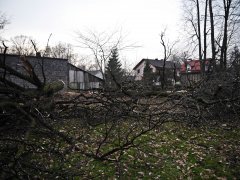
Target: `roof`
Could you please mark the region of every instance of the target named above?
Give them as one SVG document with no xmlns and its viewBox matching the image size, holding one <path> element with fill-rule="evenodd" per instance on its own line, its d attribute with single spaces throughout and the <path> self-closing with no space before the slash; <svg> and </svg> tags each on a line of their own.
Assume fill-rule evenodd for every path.
<svg viewBox="0 0 240 180">
<path fill-rule="evenodd" d="M 87 71 L 93 75 L 97 75 L 100 71 L 101 74 L 101 71 L 99 70 L 95 70 L 91 71 Z"/>
<path fill-rule="evenodd" d="M 159 67 L 159 68 L 163 67 L 164 63 L 164 60 L 160 60 L 156 59 L 152 60 L 154 59 L 143 59 L 132 69 L 135 70 L 141 63 L 142 65 L 143 61 L 148 61 L 149 63 L 150 64 L 155 67 Z M 174 68 L 174 63 L 176 66 L 176 68 L 180 68 L 182 66 L 178 63 L 175 63 L 171 61 L 166 61 L 165 64 L 165 68 L 172 69 Z"/>
<path fill-rule="evenodd" d="M 181 64 L 181 68 L 180 72 L 182 73 L 186 73 L 187 71 L 187 65 L 189 65 L 191 69 L 190 68 L 190 72 L 201 72 L 201 67 L 200 60 L 189 60 L 185 61 L 185 62 Z M 206 59 L 205 64 L 208 65 L 210 60 L 212 59 Z"/>
<path fill-rule="evenodd" d="M 45 60 L 45 59 L 54 60 L 61 60 L 68 61 L 68 59 L 58 58 L 49 57 L 39 56 L 41 57 L 37 56 L 24 56 L 27 58 L 35 58 L 35 59 L 39 58 L 37 59 L 41 58 Z M 6 56 L 19 57 L 22 55 L 10 54 L 5 54 Z M 0 56 L 4 56 L 4 54 L 2 53 L 0 53 Z"/>
</svg>

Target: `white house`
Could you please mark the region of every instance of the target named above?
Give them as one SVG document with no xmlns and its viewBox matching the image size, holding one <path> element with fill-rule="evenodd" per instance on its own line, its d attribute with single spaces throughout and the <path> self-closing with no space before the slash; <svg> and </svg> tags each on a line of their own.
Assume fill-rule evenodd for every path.
<svg viewBox="0 0 240 180">
<path fill-rule="evenodd" d="M 153 59 L 142 59 L 133 69 L 135 73 L 135 80 L 142 80 L 144 75 L 144 69 L 146 65 L 146 62 L 148 62 L 150 67 L 151 68 L 153 73 L 157 76 L 155 78 L 155 82 L 156 82 L 160 80 L 161 73 L 163 69 L 164 63 L 164 61 L 163 60 Z M 173 74 L 175 73 L 176 76 L 179 77 L 180 68 L 180 64 L 172 62 L 173 61 L 166 61 L 165 64 L 165 70 L 166 74 L 171 74 L 166 72 L 172 72 L 172 74 L 172 75 L 166 78 L 170 79 L 168 80 L 173 79 Z"/>
</svg>

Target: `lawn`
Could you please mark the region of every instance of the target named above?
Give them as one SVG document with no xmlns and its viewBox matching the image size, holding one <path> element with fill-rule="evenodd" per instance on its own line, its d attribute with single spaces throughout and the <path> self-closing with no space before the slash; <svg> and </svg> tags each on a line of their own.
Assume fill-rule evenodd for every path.
<svg viewBox="0 0 240 180">
<path fill-rule="evenodd" d="M 0 146 L 3 150 L 0 154 L 0 162 L 5 162 L 6 173 L 2 173 L 2 177 L 6 176 L 8 172 L 21 177 L 47 179 L 136 179 L 240 179 L 240 126 L 237 118 L 230 123 L 230 116 L 226 117 L 223 122 L 208 119 L 208 122 L 184 121 L 183 117 L 170 116 L 166 113 L 160 114 L 166 109 L 170 114 L 173 110 L 170 105 L 161 99 L 160 103 L 156 99 L 156 104 L 147 107 L 148 102 L 141 101 L 136 108 L 129 108 L 128 100 L 119 98 L 112 102 L 105 98 L 101 98 L 104 100 L 100 103 L 90 100 L 82 101 L 75 104 L 71 103 L 67 106 L 60 105 L 56 111 L 56 119 L 46 118 L 44 123 L 29 129 L 25 135 L 21 137 L 10 134 Z M 158 112 L 154 118 L 152 112 Z M 179 122 L 181 118 L 184 122 Z"/>
<path fill-rule="evenodd" d="M 69 167 L 73 167 L 77 171 L 76 167 L 83 172 L 83 175 L 75 176 L 74 179 L 81 179 L 90 177 L 96 179 L 108 178 L 112 179 L 116 178 L 125 179 L 182 179 L 190 178 L 197 179 L 238 179 L 240 176 L 240 127 L 229 124 L 219 124 L 196 127 L 191 127 L 185 124 L 172 122 L 173 123 L 166 123 L 157 129 L 146 134 L 137 139 L 135 143 L 138 145 L 125 151 L 117 162 L 95 160 L 83 156 L 76 151 L 69 154 L 68 158 Z M 94 134 L 89 134 L 89 137 L 94 138 L 100 137 L 99 136 L 98 132 L 94 131 Z M 87 146 L 85 145 L 87 150 L 93 148 L 91 145 Z M 84 165 L 80 163 L 85 161 Z"/>
</svg>

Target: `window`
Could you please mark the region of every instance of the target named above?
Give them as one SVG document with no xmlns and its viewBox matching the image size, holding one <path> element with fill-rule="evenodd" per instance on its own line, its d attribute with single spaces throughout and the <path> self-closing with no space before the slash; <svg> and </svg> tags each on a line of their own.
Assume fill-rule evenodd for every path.
<svg viewBox="0 0 240 180">
<path fill-rule="evenodd" d="M 176 74 L 179 78 L 180 75 L 180 71 L 177 71 Z"/>
<path fill-rule="evenodd" d="M 187 64 L 187 72 L 191 72 L 191 65 Z"/>
<path fill-rule="evenodd" d="M 138 69 L 137 71 L 138 75 L 140 73 L 140 69 Z"/>
</svg>

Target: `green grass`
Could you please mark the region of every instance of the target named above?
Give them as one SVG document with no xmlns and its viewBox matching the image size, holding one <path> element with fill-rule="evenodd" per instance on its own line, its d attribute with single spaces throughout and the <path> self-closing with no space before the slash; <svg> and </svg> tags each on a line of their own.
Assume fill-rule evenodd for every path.
<svg viewBox="0 0 240 180">
<path fill-rule="evenodd" d="M 189 178 L 198 179 L 212 179 L 223 178 L 232 179 L 240 177 L 240 127 L 236 126 L 224 125 L 206 126 L 192 128 L 185 124 L 175 123 L 166 123 L 161 127 L 138 138 L 134 143 L 139 145 L 125 151 L 120 158 L 119 162 L 95 160 L 82 154 L 78 151 L 69 152 L 65 160 L 61 165 L 67 171 L 81 172 L 84 175 L 78 176 L 73 176 L 74 179 L 93 178 L 91 179 L 112 179 L 116 178 L 123 179 L 185 179 Z M 102 134 L 103 127 L 94 130 L 74 128 L 71 128 L 77 124 L 66 122 L 66 131 L 71 130 L 71 135 L 75 136 L 84 137 L 79 142 L 78 146 L 87 152 L 96 151 L 96 141 L 102 138 Z M 116 136 L 111 135 L 108 143 L 104 144 L 101 152 L 103 153 L 117 144 Z M 52 159 L 52 169 L 59 168 L 59 162 Z M 124 123 L 124 129 L 127 129 L 128 124 Z M 114 159 L 118 155 L 114 155 L 110 158 Z M 66 147 L 62 143 L 61 147 Z"/>
</svg>

